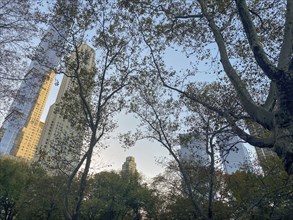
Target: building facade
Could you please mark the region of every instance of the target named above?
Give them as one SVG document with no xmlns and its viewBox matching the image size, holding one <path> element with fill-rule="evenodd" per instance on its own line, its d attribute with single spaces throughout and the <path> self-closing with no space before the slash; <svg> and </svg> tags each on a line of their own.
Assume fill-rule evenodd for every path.
<svg viewBox="0 0 293 220">
<path fill-rule="evenodd" d="M 38 151 L 35 160 L 39 161 L 46 170 L 52 173 L 56 173 L 61 172 L 70 173 L 77 164 L 79 160 L 80 155 L 85 133 L 85 127 L 83 126 L 85 121 L 84 113 L 83 113 L 81 100 L 78 94 L 79 89 L 75 77 L 71 77 L 70 68 L 67 68 L 67 74 L 63 76 L 63 77 L 55 103 L 50 106 L 48 114 L 46 118 L 44 127 L 38 145 Z M 79 48 L 81 66 L 79 74 L 84 86 L 84 95 L 90 97 L 92 90 L 90 85 L 93 82 L 95 73 L 95 54 L 92 48 L 85 44 L 81 44 Z M 73 64 L 75 60 L 75 55 L 72 55 L 69 59 L 69 65 Z M 90 101 L 88 97 L 86 101 Z"/>
<path fill-rule="evenodd" d="M 54 25 L 49 26 L 47 33 L 45 34 L 36 50 L 35 59 L 33 59 L 23 80 L 19 88 L 15 98 L 8 112 L 8 114 L 4 121 L 0 130 L 0 155 L 11 155 L 19 151 L 15 142 L 19 140 L 22 130 L 28 123 L 31 114 L 36 104 L 37 98 L 40 93 L 43 81 L 47 74 L 58 65 L 62 52 L 58 50 L 62 48 L 65 42 L 70 23 L 64 22 L 64 18 L 58 15 L 54 20 Z M 75 6 L 76 0 L 68 0 L 63 2 L 69 8 Z"/>
<path fill-rule="evenodd" d="M 44 79 L 42 85 L 35 103 L 30 115 L 29 116 L 26 124 L 21 130 L 20 134 L 16 140 L 14 146 L 15 152 L 12 153 L 17 157 L 29 160 L 33 159 L 35 154 L 36 148 L 43 128 L 44 122 L 40 121 L 41 116 L 43 112 L 54 78 L 54 71 L 51 71 Z"/>
<path fill-rule="evenodd" d="M 230 135 L 222 135 L 217 137 L 218 147 L 219 145 L 220 156 L 222 161 L 224 172 L 231 174 L 243 168 L 246 168 L 251 169 L 252 167 L 252 163 L 247 149 L 244 144 L 243 140 L 236 136 Z"/>
<path fill-rule="evenodd" d="M 223 169 L 226 173 L 230 174 L 235 172 L 246 166 L 249 168 L 252 166 L 249 154 L 242 140 L 235 136 L 219 135 L 215 144 L 214 156 L 215 162 L 216 160 L 215 166 Z M 185 134 L 180 136 L 181 147 L 179 151 L 179 156 L 182 161 L 190 162 L 194 162 L 201 167 L 206 167 L 210 165 L 210 158 L 207 152 L 209 146 L 207 146 L 206 140 L 199 134 Z"/>
<path fill-rule="evenodd" d="M 128 156 L 122 166 L 122 173 L 125 174 L 129 175 L 134 174 L 137 172 L 135 160 L 136 159 L 132 156 Z"/>
<path fill-rule="evenodd" d="M 277 157 L 277 155 L 272 149 L 268 148 L 255 147 L 255 149 L 257 156 L 258 161 L 260 162 L 268 158 L 273 157 Z M 265 135 L 265 130 L 259 125 L 255 123 L 250 123 L 246 126 L 248 126 L 249 133 L 255 136 L 263 137 L 261 136 Z"/>
<path fill-rule="evenodd" d="M 255 147 L 256 153 L 259 161 L 261 161 L 267 159 L 271 157 L 277 157 L 277 154 L 272 150 L 268 148 L 265 148 Z"/>
<path fill-rule="evenodd" d="M 180 137 L 180 142 L 181 147 L 179 151 L 179 156 L 182 161 L 192 161 L 198 163 L 198 165 L 203 166 L 208 166 L 210 163 L 210 159 L 207 153 L 206 148 L 206 141 L 202 138 L 200 134 L 181 134 Z"/>
</svg>

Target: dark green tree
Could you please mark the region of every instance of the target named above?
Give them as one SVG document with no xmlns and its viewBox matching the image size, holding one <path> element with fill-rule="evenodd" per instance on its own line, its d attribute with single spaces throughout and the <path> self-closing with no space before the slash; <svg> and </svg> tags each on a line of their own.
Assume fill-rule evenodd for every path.
<svg viewBox="0 0 293 220">
<path fill-rule="evenodd" d="M 83 219 L 140 219 L 143 217 L 152 218 L 156 217 L 156 211 L 157 199 L 153 191 L 145 184 L 141 183 L 141 178 L 137 173 L 126 176 L 115 172 L 106 172 L 106 171 L 94 175 L 92 179 L 90 179 L 85 202 L 83 203 L 82 216 Z"/>
<path fill-rule="evenodd" d="M 195 210 L 187 188 L 181 173 L 175 162 L 170 162 L 166 168 L 164 173 L 155 177 L 152 184 L 160 193 L 160 197 L 163 198 L 162 209 L 159 216 L 163 219 L 227 219 L 231 215 L 232 209 L 228 207 L 225 201 L 223 192 L 221 190 L 221 181 L 223 174 L 218 171 L 214 173 L 214 178 L 218 181 L 215 181 L 213 190 L 218 194 L 210 201 L 209 194 L 210 189 L 209 184 L 210 179 L 209 174 L 210 168 L 201 166 L 195 162 L 184 163 L 184 167 L 189 179 L 189 184 L 194 194 L 194 197 L 203 214 L 199 213 Z M 209 212 L 213 212 L 211 216 L 207 216 Z M 212 205 L 210 205 L 211 201 Z"/>
<path fill-rule="evenodd" d="M 252 173 L 247 170 L 239 171 L 231 175 L 227 175 L 225 178 L 225 191 L 227 192 L 228 204 L 234 210 L 231 218 L 250 219 L 287 219 L 293 216 L 292 201 L 293 192 L 292 183 L 292 177 L 287 174 L 283 169 L 282 164 L 279 158 L 273 157 L 260 162 L 261 163 L 263 172 L 259 174 Z"/>
<path fill-rule="evenodd" d="M 1 170 L 0 175 L 0 202 L 1 200 L 0 209 L 0 213 L 1 219 L 11 219 L 23 217 L 23 213 L 20 207 L 20 203 L 22 205 L 32 199 L 36 189 L 30 190 L 31 185 L 34 184 L 46 176 L 45 172 L 37 166 L 33 166 L 24 161 L 18 159 L 13 157 L 2 157 L 0 160 L 0 166 Z M 30 192 L 30 196 L 25 202 L 23 199 L 23 195 L 28 194 L 26 193 Z M 47 194 L 42 196 L 47 198 Z M 45 187 L 43 185 L 42 191 Z"/>
<path fill-rule="evenodd" d="M 0 158 L 0 171 L 1 169 L 0 176 L 0 215 L 1 219 L 6 220 L 11 220 L 18 216 L 19 213 L 16 207 L 16 205 L 22 192 L 25 190 L 29 182 L 30 170 L 29 166 L 25 162 L 17 161 L 12 159 L 6 158 Z"/>
<path fill-rule="evenodd" d="M 49 176 L 44 173 L 32 176 L 28 185 L 24 191 L 20 194 L 19 199 L 16 206 L 20 214 L 21 212 L 21 219 L 34 220 L 42 219 L 53 220 L 59 220 L 63 219 L 63 204 L 62 202 L 64 186 L 66 182 L 66 176 Z"/>
</svg>

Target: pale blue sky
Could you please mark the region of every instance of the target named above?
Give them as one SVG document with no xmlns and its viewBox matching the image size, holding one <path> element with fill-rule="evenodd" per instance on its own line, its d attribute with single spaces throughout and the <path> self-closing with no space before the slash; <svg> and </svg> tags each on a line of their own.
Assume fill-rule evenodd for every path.
<svg viewBox="0 0 293 220">
<path fill-rule="evenodd" d="M 119 127 L 115 130 L 111 136 L 111 139 L 107 142 L 110 147 L 100 150 L 96 149 L 95 155 L 93 159 L 93 166 L 92 172 L 98 172 L 102 170 L 120 170 L 127 156 L 134 156 L 136 161 L 138 171 L 140 172 L 148 178 L 153 177 L 164 171 L 164 168 L 156 162 L 165 157 L 171 158 L 170 157 L 166 149 L 164 148 L 156 142 L 152 142 L 145 140 L 137 142 L 134 147 L 127 149 L 122 148 L 116 136 L 121 132 L 134 131 L 137 127 L 138 121 L 131 115 L 125 115 L 124 113 L 120 113 L 117 117 Z M 174 50 L 168 50 L 165 57 L 166 64 L 176 70 L 183 69 L 190 66 L 191 58 L 187 59 L 182 53 Z M 214 74 L 206 74 L 210 69 L 209 65 L 200 65 L 200 71 L 197 77 L 197 81 L 212 81 L 216 79 Z M 42 116 L 42 120 L 44 120 L 50 105 L 55 102 L 59 86 L 53 85 L 46 107 Z M 61 81 L 62 75 L 56 75 L 60 85 Z M 252 153 L 254 155 L 254 147 L 247 147 Z"/>
<path fill-rule="evenodd" d="M 168 157 L 168 152 L 161 146 L 158 143 L 146 141 L 148 140 L 138 142 L 135 147 L 129 149 L 125 149 L 121 148 L 119 141 L 115 139 L 115 134 L 126 131 L 135 129 L 137 122 L 132 116 L 128 115 L 120 114 L 118 121 L 119 127 L 113 134 L 113 138 L 109 141 L 110 147 L 97 153 L 94 159 L 94 166 L 96 173 L 102 169 L 112 169 L 116 170 L 120 169 L 127 156 L 134 156 L 136 160 L 137 166 L 138 171 L 142 173 L 148 177 L 152 177 L 163 171 L 163 168 L 155 161 L 164 157 Z M 181 51 L 177 47 L 177 51 L 170 49 L 167 52 L 165 57 L 166 64 L 176 70 L 183 69 L 190 66 L 190 61 L 195 58 L 190 57 L 188 60 Z M 202 81 L 212 81 L 216 79 L 216 76 L 212 74 L 206 74 L 204 73 L 211 70 L 210 64 L 206 65 L 200 65 L 199 67 L 200 71 L 196 79 Z M 58 90 L 57 86 L 53 85 L 42 119 L 44 122 L 49 106 L 54 102 L 57 95 Z M 61 82 L 60 75 L 56 75 L 59 80 L 59 84 Z"/>
<path fill-rule="evenodd" d="M 97 152 L 94 161 L 95 166 L 94 167 L 96 172 L 100 171 L 99 167 L 102 167 L 102 169 L 112 169 L 116 170 L 120 169 L 125 160 L 127 156 L 135 156 L 138 171 L 142 173 L 148 177 L 152 177 L 158 174 L 163 171 L 163 168 L 157 164 L 156 160 L 164 157 L 168 157 L 168 153 L 166 149 L 165 149 L 156 142 L 151 142 L 146 140 L 138 142 L 135 146 L 129 149 L 122 149 L 118 140 L 114 137 L 120 132 L 126 132 L 130 130 L 135 130 L 137 123 L 136 119 L 130 115 L 126 115 L 121 113 L 118 117 L 119 128 L 115 130 L 109 142 L 110 147 L 104 150 Z M 192 57 L 187 59 L 184 54 L 180 52 L 180 48 L 176 48 L 176 50 L 169 48 L 166 53 L 165 60 L 166 64 L 176 70 L 186 69 L 184 68 L 190 67 L 190 61 L 192 61 Z M 49 108 L 51 104 L 55 101 L 58 91 L 58 86 L 53 85 L 46 107 L 42 116 L 42 120 L 45 120 L 46 115 Z M 204 81 L 210 81 L 214 80 L 211 75 L 203 74 L 207 71 L 210 71 L 210 67 L 201 65 L 197 80 Z M 58 80 L 60 85 L 62 76 L 56 75 Z"/>
<path fill-rule="evenodd" d="M 113 132 L 111 136 L 112 138 L 107 141 L 107 145 L 111 146 L 106 149 L 96 149 L 93 159 L 92 172 L 98 172 L 102 170 L 120 170 L 127 156 L 134 156 L 136 161 L 138 171 L 140 172 L 148 178 L 154 177 L 156 175 L 163 172 L 163 168 L 157 164 L 156 160 L 164 157 L 168 156 L 168 152 L 156 142 L 151 142 L 146 140 L 140 141 L 134 147 L 127 149 L 122 148 L 120 143 L 118 139 L 116 138 L 119 132 L 125 132 L 130 130 L 135 131 L 137 123 L 137 120 L 133 116 L 122 113 L 117 117 L 119 127 Z M 49 108 L 51 104 L 53 104 L 56 98 L 58 90 L 57 86 L 53 85 L 44 112 L 42 116 L 42 120 L 44 121 Z M 61 75 L 57 75 L 58 78 L 61 79 Z"/>
<path fill-rule="evenodd" d="M 110 146 L 109 148 L 102 150 L 96 151 L 95 156 L 93 160 L 94 164 L 92 167 L 94 172 L 98 172 L 102 170 L 120 170 L 127 156 L 134 156 L 136 161 L 138 171 L 140 172 L 148 178 L 154 177 L 156 175 L 162 172 L 164 168 L 156 162 L 166 157 L 169 157 L 167 150 L 161 146 L 156 142 L 152 142 L 145 140 L 137 142 L 135 146 L 131 148 L 127 149 L 122 148 L 121 145 L 117 139 L 119 132 L 135 131 L 138 121 L 131 115 L 126 115 L 122 113 L 118 115 L 117 119 L 119 127 L 114 131 L 111 139 L 107 142 Z M 178 52 L 173 51 L 169 50 L 165 58 L 168 64 L 172 64 L 173 69 L 178 69 L 184 68 L 189 65 L 190 60 L 186 59 Z M 48 111 L 50 105 L 54 103 L 57 95 L 59 86 L 53 84 L 44 112 L 42 116 L 42 120 L 44 121 Z M 62 75 L 56 75 L 60 85 L 62 79 Z M 212 79 L 202 79 L 202 81 L 206 80 L 210 81 Z"/>
</svg>

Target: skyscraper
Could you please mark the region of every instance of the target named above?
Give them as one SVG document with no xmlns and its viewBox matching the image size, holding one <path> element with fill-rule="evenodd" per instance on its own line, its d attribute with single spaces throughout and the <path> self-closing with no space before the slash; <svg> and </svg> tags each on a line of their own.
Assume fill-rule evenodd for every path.
<svg viewBox="0 0 293 220">
<path fill-rule="evenodd" d="M 21 131 L 26 124 L 28 124 L 28 120 L 37 102 L 37 97 L 40 92 L 43 81 L 51 70 L 58 65 L 62 53 L 58 49 L 63 48 L 70 23 L 64 21 L 64 16 L 58 17 L 59 15 L 51 22 L 55 23 L 49 27 L 47 32 L 41 41 L 36 51 L 35 57 L 30 64 L 28 71 L 24 78 L 17 93 L 16 97 L 13 102 L 0 130 L 0 154 L 12 154 L 18 151 L 15 141 L 20 139 Z M 68 12 L 70 8 L 76 7 L 76 0 L 66 0 L 61 2 L 66 7 Z"/>
<path fill-rule="evenodd" d="M 191 161 L 196 162 L 201 166 L 205 166 L 209 165 L 210 160 L 208 155 L 206 151 L 206 145 L 205 141 L 201 136 L 200 134 L 181 134 L 180 137 L 181 149 L 180 147 L 179 153 L 180 159 L 186 161 Z"/>
<path fill-rule="evenodd" d="M 272 157 L 277 157 L 277 154 L 275 152 L 268 148 L 265 148 L 255 147 L 256 152 L 258 159 L 258 160 L 262 161 L 260 160 L 266 159 Z"/>
<path fill-rule="evenodd" d="M 256 152 L 257 156 L 259 162 L 262 162 L 261 161 L 271 157 L 277 157 L 277 154 L 271 149 L 267 148 L 255 147 Z M 265 131 L 260 125 L 250 122 L 252 123 L 248 123 L 248 125 L 249 133 L 255 136 L 263 137 L 261 136 L 265 135 Z"/>
<path fill-rule="evenodd" d="M 48 113 L 38 146 L 38 151 L 35 159 L 38 160 L 46 170 L 52 173 L 57 173 L 61 171 L 69 174 L 79 161 L 79 157 L 85 134 L 85 129 L 82 125 L 85 121 L 84 113 L 83 113 L 81 100 L 78 93 L 79 88 L 75 77 L 68 77 L 71 75 L 69 66 L 66 75 L 64 75 L 55 103 L 51 105 Z M 91 101 L 90 100 L 95 73 L 95 54 L 92 48 L 91 48 L 86 44 L 81 44 L 79 48 L 80 69 L 79 73 L 83 86 L 84 95 L 87 96 L 87 101 Z M 75 56 L 73 53 L 69 59 L 68 65 L 75 65 Z"/>
<path fill-rule="evenodd" d="M 250 159 L 249 154 L 243 142 L 239 137 L 231 135 L 220 135 L 217 137 L 218 147 L 219 145 L 220 154 L 223 165 L 224 171 L 229 174 L 231 174 L 242 168 L 246 167 L 247 168 L 252 168 L 252 165 Z"/>
<path fill-rule="evenodd" d="M 135 158 L 132 156 L 128 156 L 122 166 L 122 173 L 125 174 L 129 175 L 134 174 L 137 172 L 136 167 Z"/>
<path fill-rule="evenodd" d="M 33 159 L 35 153 L 36 147 L 39 141 L 39 138 L 41 134 L 44 123 L 40 121 L 40 119 L 46 103 L 54 77 L 54 71 L 51 71 L 44 79 L 36 101 L 25 125 L 21 130 L 20 134 L 16 140 L 14 146 L 15 152 L 11 153 L 18 157 L 29 160 Z"/>
<path fill-rule="evenodd" d="M 216 161 L 216 166 L 223 167 L 225 172 L 229 174 L 241 169 L 243 166 L 247 166 L 251 167 L 251 163 L 249 155 L 247 150 L 242 141 L 237 136 L 221 135 L 217 135 L 217 143 L 215 143 L 216 148 L 214 156 Z M 204 167 L 210 165 L 210 159 L 206 147 L 206 142 L 204 138 L 199 134 L 185 134 L 180 136 L 181 147 L 179 153 L 180 159 L 185 162 L 196 162 L 200 166 Z"/>
</svg>

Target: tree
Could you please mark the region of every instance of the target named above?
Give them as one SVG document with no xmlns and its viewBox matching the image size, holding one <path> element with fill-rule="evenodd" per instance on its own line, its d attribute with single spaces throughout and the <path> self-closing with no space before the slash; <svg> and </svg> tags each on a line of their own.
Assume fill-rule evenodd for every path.
<svg viewBox="0 0 293 220">
<path fill-rule="evenodd" d="M 228 204 L 234 211 L 231 217 L 236 218 L 263 219 L 283 219 L 292 216 L 292 179 L 283 169 L 282 164 L 279 158 L 271 157 L 261 162 L 264 173 L 262 174 L 258 174 L 252 173 L 248 170 L 239 171 L 231 175 L 227 175 L 225 178 L 225 191 L 228 192 L 227 197 Z"/>
<path fill-rule="evenodd" d="M 128 25 L 121 24 L 118 15 L 121 11 L 117 9 L 116 3 L 85 1 L 81 2 L 77 1 L 65 1 L 61 0 L 57 2 L 49 13 L 54 15 L 50 21 L 51 29 L 44 37 L 45 41 L 41 42 L 41 46 L 34 57 L 35 61 L 44 60 L 41 65 L 48 69 L 52 68 L 50 61 L 55 61 L 54 64 L 58 61 L 59 53 L 66 54 L 74 53 L 74 58 L 68 68 L 69 76 L 78 84 L 76 91 L 78 95 L 78 102 L 82 104 L 81 111 L 84 116 L 83 127 L 87 134 L 87 139 L 83 140 L 84 146 L 80 156 L 73 170 L 69 175 L 64 194 L 64 214 L 66 219 L 78 219 L 80 214 L 80 209 L 83 198 L 89 172 L 94 149 L 98 145 L 101 147 L 105 147 L 100 140 L 116 127 L 116 125 L 112 118 L 116 113 L 120 111 L 124 101 L 125 92 L 124 89 L 129 83 L 131 74 L 135 71 L 133 65 L 130 61 L 136 56 L 132 53 L 136 45 Z M 96 52 L 99 57 L 96 61 L 97 67 L 93 74 L 95 77 L 93 88 L 95 96 L 88 100 L 87 87 L 83 81 L 81 72 L 85 71 L 82 66 L 82 58 L 79 48 L 83 41 L 90 41 Z M 74 191 L 73 186 L 75 180 L 78 181 L 78 188 L 76 191 L 76 199 L 71 207 L 69 204 L 69 199 L 70 191 Z M 68 72 L 61 68 L 65 66 L 61 64 L 59 69 L 54 65 L 55 72 Z M 97 30 L 97 36 L 91 33 L 91 37 L 86 37 L 89 30 L 93 31 Z M 42 51 L 48 44 L 52 51 Z M 62 42 L 66 40 L 66 48 Z M 64 64 L 67 57 L 63 57 Z M 81 171 L 79 178 L 76 178 Z M 58 42 L 53 40 L 58 38 Z M 35 95 L 37 91 L 33 90 Z M 69 25 L 70 30 L 67 29 Z"/>
<path fill-rule="evenodd" d="M 18 212 L 21 213 L 21 219 L 41 219 L 54 220 L 63 219 L 63 206 L 62 202 L 63 194 L 63 188 L 66 181 L 66 176 L 49 176 L 44 173 L 40 175 L 33 175 L 30 179 L 29 183 L 25 190 L 20 194 L 19 199 L 16 205 Z"/>
<path fill-rule="evenodd" d="M 72 76 L 72 69 L 75 64 L 76 54 L 74 53 L 66 59 L 66 71 L 61 84 L 57 99 L 53 105 L 51 106 L 44 126 L 43 133 L 40 140 L 37 154 L 38 160 L 45 168 L 48 172 L 57 174 L 64 173 L 69 175 L 75 167 L 79 159 L 82 149 L 82 147 L 88 133 L 88 129 L 85 116 L 83 113 L 83 105 L 79 95 L 79 85 L 75 77 Z M 85 43 L 77 44 L 78 50 L 78 58 L 80 66 L 78 70 L 80 85 L 82 86 L 83 96 L 88 103 L 90 103 L 93 90 L 96 70 L 95 67 L 95 54 L 92 48 Z"/>
<path fill-rule="evenodd" d="M 53 67 L 55 73 L 63 73 L 67 74 L 66 68 L 69 72 L 67 76 L 72 78 L 78 85 L 73 93 L 78 96 L 78 102 L 82 104 L 79 109 L 83 115 L 82 127 L 87 135 L 81 152 L 77 152 L 78 160 L 73 170 L 69 175 L 64 195 L 64 214 L 66 219 L 78 219 L 80 214 L 80 209 L 83 198 L 95 146 L 106 147 L 101 141 L 116 127 L 116 123 L 112 119 L 115 114 L 120 111 L 124 103 L 124 98 L 126 93 L 125 88 L 129 83 L 131 76 L 135 70 L 131 61 L 136 60 L 134 52 L 136 44 L 135 40 L 129 26 L 122 22 L 118 16 L 122 11 L 117 8 L 116 2 L 104 2 L 82 1 L 70 1 L 57 0 L 53 7 L 48 9 L 48 16 L 52 14 L 53 18 L 49 19 L 50 31 L 44 37 L 40 47 L 33 58 L 34 64 L 39 64 L 45 69 L 52 70 L 52 63 L 57 64 L 61 55 L 74 53 L 74 58 L 70 63 L 69 67 L 63 68 L 67 58 L 63 57 L 62 63 Z M 93 88 L 93 96 L 89 99 L 86 91 L 89 86 L 83 80 L 81 73 L 85 71 L 82 65 L 83 59 L 79 50 L 80 45 L 84 42 L 89 42 L 95 49 L 98 58 L 96 61 L 97 66 L 92 75 L 95 76 Z M 70 191 L 74 190 L 72 187 L 76 180 L 80 184 L 76 191 L 76 199 L 72 209 L 69 203 L 69 199 Z M 39 92 L 32 88 L 33 93 L 32 98 Z M 34 78 L 34 82 L 39 85 L 40 81 Z M 48 46 L 53 50 L 44 51 Z M 23 2 L 30 6 L 29 1 L 21 1 Z M 20 1 L 7 1 L 7 3 L 16 2 Z M 24 104 L 25 101 L 18 97 Z M 66 40 L 66 46 L 63 45 Z M 81 173 L 78 179 L 79 171 Z M 71 101 L 71 106 L 74 106 Z"/>
<path fill-rule="evenodd" d="M 32 50 L 31 46 L 32 42 L 32 38 L 38 34 L 38 29 L 37 25 L 40 21 L 36 20 L 34 8 L 37 4 L 36 1 L 27 0 L 23 1 L 19 0 L 4 0 L 0 2 L 0 29 L 1 33 L 0 38 L 0 44 L 1 48 L 0 55 L 0 98 L 1 102 L 0 109 L 0 113 L 3 114 L 14 95 L 17 87 L 23 78 L 27 67 L 26 61 L 27 57 L 32 55 Z"/>
<path fill-rule="evenodd" d="M 66 183 L 66 176 L 48 176 L 44 170 L 34 164 L 28 164 L 23 161 L 19 161 L 14 158 L 1 158 L 0 163 L 1 172 L 0 175 L 1 178 L 0 183 L 0 219 L 6 220 L 19 219 L 19 218 L 24 219 L 63 219 L 63 205 L 62 201 L 64 184 Z M 72 194 L 70 195 L 70 209 L 73 199 Z M 72 188 L 76 189 L 76 183 Z"/>
<path fill-rule="evenodd" d="M 221 158 L 216 158 L 216 151 L 219 150 L 215 143 L 216 136 L 222 133 L 226 134 L 230 131 L 224 121 L 216 114 L 212 111 L 201 106 L 183 97 L 168 93 L 168 91 L 161 88 L 160 80 L 154 76 L 148 76 L 144 75 L 136 80 L 136 89 L 129 103 L 129 112 L 133 114 L 140 121 L 139 128 L 134 134 L 129 133 L 121 136 L 126 146 L 131 146 L 138 140 L 146 139 L 160 143 L 168 152 L 171 155 L 173 171 L 176 170 L 177 174 L 181 179 L 182 189 L 185 199 L 189 199 L 190 204 L 193 208 L 193 216 L 198 218 L 209 219 L 213 219 L 213 204 L 217 201 L 216 197 L 220 184 L 220 172 L 218 168 Z M 217 87 L 217 83 L 213 86 L 203 86 L 206 97 L 212 99 L 211 88 Z"/>
<path fill-rule="evenodd" d="M 32 181 L 26 191 L 21 194 L 17 207 L 23 219 L 62 219 L 62 184 L 58 184 L 59 177 L 55 176 L 56 177 L 41 176 L 38 180 Z"/>
<path fill-rule="evenodd" d="M 141 214 L 148 218 L 155 217 L 155 208 L 157 200 L 152 190 L 149 189 L 146 184 L 142 183 L 138 173 L 125 176 L 121 173 L 109 172 L 105 171 L 94 175 L 88 186 L 86 200 L 84 203 L 82 211 L 82 219 L 141 219 Z"/>
<path fill-rule="evenodd" d="M 292 77 L 292 59 L 293 17 L 292 13 L 293 7 L 292 1 L 276 1 L 272 0 L 268 2 L 239 0 L 231 1 L 207 1 L 199 0 L 194 2 L 184 1 L 167 1 L 163 4 L 158 1 L 122 1 L 121 5 L 128 8 L 136 19 L 138 30 L 143 36 L 145 42 L 150 51 L 153 70 L 157 72 L 165 86 L 184 95 L 194 102 L 199 103 L 209 109 L 213 110 L 227 121 L 239 137 L 254 146 L 265 148 L 272 148 L 284 162 L 284 166 L 288 173 L 292 173 L 293 154 L 292 137 L 293 130 Z M 222 85 L 230 85 L 243 111 L 243 115 L 236 115 L 226 106 L 216 107 L 214 103 L 205 100 L 197 90 L 189 87 L 200 65 L 205 65 L 212 68 L 208 71 L 223 78 Z M 191 77 L 187 80 L 175 70 L 171 70 L 166 68 L 162 57 L 166 48 L 181 47 L 184 54 L 193 58 L 194 68 L 187 72 Z M 251 121 L 259 125 L 263 131 L 258 131 L 255 135 L 246 133 L 246 123 Z M 181 88 L 170 80 L 170 73 L 181 78 Z"/>
<path fill-rule="evenodd" d="M 64 64 L 58 71 L 66 74 L 77 82 L 77 86 L 76 90 L 78 94 L 77 102 L 81 103 L 81 110 L 85 120 L 81 123 L 87 135 L 83 143 L 83 147 L 80 153 L 80 157 L 72 171 L 69 175 L 64 194 L 64 215 L 66 219 L 79 219 L 81 206 L 83 201 L 94 150 L 97 146 L 101 148 L 106 147 L 102 141 L 117 126 L 112 117 L 121 110 L 127 93 L 125 89 L 130 83 L 132 77 L 135 71 L 134 64 L 130 61 L 135 60 L 136 54 L 133 53 L 136 43 L 132 33 L 127 25 L 120 21 L 118 15 L 122 12 L 118 10 L 115 2 L 101 2 L 85 1 L 78 4 L 75 13 L 75 22 L 71 25 L 71 29 L 68 35 L 66 52 L 70 54 L 74 53 L 74 58 L 71 62 L 66 71 L 64 71 Z M 87 86 L 87 82 L 83 82 L 81 73 L 83 73 L 81 53 L 79 48 L 82 41 L 91 42 L 98 58 L 95 60 L 96 68 L 93 74 L 95 77 L 93 85 L 93 94 L 89 100 L 86 93 Z M 76 178 L 77 183 L 76 198 L 72 210 L 69 206 L 68 196 L 72 190 L 72 186 Z M 61 5 L 58 12 L 62 14 L 67 12 L 67 8 Z M 96 35 L 87 36 L 88 30 L 96 31 Z"/>
<path fill-rule="evenodd" d="M 160 218 L 165 219 L 202 219 L 205 217 L 200 215 L 194 210 L 194 206 L 192 203 L 185 184 L 179 169 L 175 162 L 171 161 L 165 169 L 164 173 L 155 177 L 152 184 L 154 188 L 158 190 L 161 198 L 163 198 L 162 210 L 160 212 Z M 190 184 L 194 192 L 199 198 L 197 201 L 203 212 L 209 219 L 227 219 L 231 214 L 232 210 L 226 203 L 221 190 L 222 178 L 223 174 L 220 172 L 215 172 L 214 177 L 218 180 L 215 183 L 214 189 L 217 194 L 214 199 L 210 200 L 209 197 L 209 189 L 210 191 L 209 182 L 209 167 L 204 168 L 195 163 L 188 163 L 190 164 L 185 163 L 185 168 L 188 173 L 191 182 Z M 212 206 L 209 204 L 212 203 Z"/>
<path fill-rule="evenodd" d="M 9 158 L 0 158 L 0 171 L 1 169 L 0 176 L 0 218 L 4 220 L 12 220 L 20 215 L 19 211 L 17 208 L 17 204 L 21 195 L 27 187 L 29 183 L 31 174 L 32 174 L 32 169 L 24 162 Z"/>
</svg>

